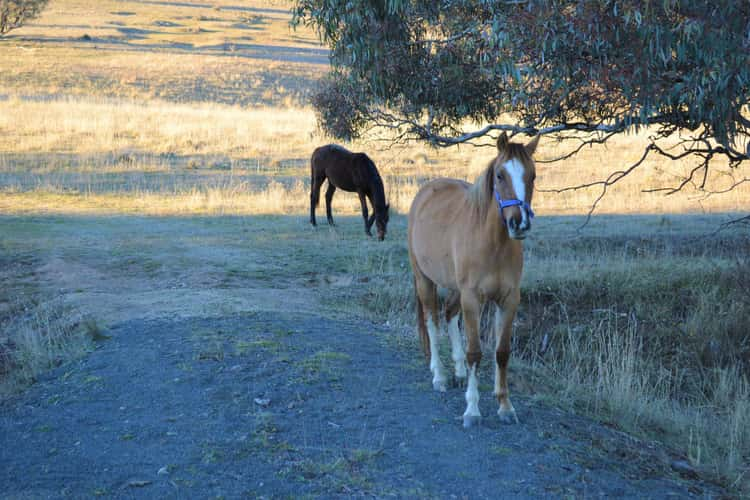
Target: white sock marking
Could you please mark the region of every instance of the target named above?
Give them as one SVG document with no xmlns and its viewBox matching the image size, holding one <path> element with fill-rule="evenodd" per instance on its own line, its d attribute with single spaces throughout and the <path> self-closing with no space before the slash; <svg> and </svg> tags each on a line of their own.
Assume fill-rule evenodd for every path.
<svg viewBox="0 0 750 500">
<path fill-rule="evenodd" d="M 432 381 L 434 389 L 443 392 L 446 390 L 446 377 L 444 373 L 444 368 L 439 356 L 438 331 L 437 327 L 430 316 L 427 320 L 427 327 L 430 345 L 430 369 L 433 374 L 433 379 Z"/>
<path fill-rule="evenodd" d="M 448 325 L 448 330 L 451 342 L 452 350 L 452 358 L 454 362 L 455 370 L 455 374 L 457 378 L 464 378 L 467 376 L 466 363 L 466 358 L 463 346 L 463 339 L 458 325 L 459 321 L 458 314 L 451 319 Z"/>
<path fill-rule="evenodd" d="M 466 395 L 467 407 L 463 417 L 474 416 L 481 417 L 478 405 L 479 400 L 478 381 L 478 376 L 476 372 L 476 364 L 470 367 L 469 370 L 468 381 Z"/>
</svg>

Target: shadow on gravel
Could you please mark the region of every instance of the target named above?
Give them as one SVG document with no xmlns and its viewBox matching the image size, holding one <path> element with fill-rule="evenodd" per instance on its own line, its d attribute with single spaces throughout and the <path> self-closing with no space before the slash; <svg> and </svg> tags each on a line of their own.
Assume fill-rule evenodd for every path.
<svg viewBox="0 0 750 500">
<path fill-rule="evenodd" d="M 566 496 L 668 497 L 711 496 L 717 492 L 704 483 L 683 481 L 659 465 L 658 453 L 586 420 L 535 404 L 518 395 L 514 400 L 522 424 L 504 427 L 494 417 L 495 403 L 485 390 L 480 405 L 485 418 L 484 426 L 465 431 L 460 422 L 464 399 L 457 388 L 442 395 L 431 391 L 428 371 L 415 343 L 408 351 L 395 346 L 388 331 L 369 323 L 332 320 L 317 316 L 258 312 L 215 319 L 129 321 L 115 326 L 100 347 L 83 361 L 57 369 L 23 395 L 0 404 L 0 480 L 4 494 L 12 497 L 73 496 L 153 497 L 326 496 L 469 497 L 476 498 Z"/>
</svg>

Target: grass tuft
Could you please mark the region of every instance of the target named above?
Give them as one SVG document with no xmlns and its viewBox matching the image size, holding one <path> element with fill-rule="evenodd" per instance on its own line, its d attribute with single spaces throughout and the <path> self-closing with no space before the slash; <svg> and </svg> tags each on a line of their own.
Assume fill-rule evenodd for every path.
<svg viewBox="0 0 750 500">
<path fill-rule="evenodd" d="M 15 304 L 15 313 L 7 315 L 8 319 L 0 326 L 0 395 L 7 395 L 17 392 L 35 381 L 40 373 L 81 356 L 91 349 L 91 336 L 81 325 L 81 319 L 78 313 L 58 300 L 51 300 L 47 302 L 23 304 Z"/>
</svg>

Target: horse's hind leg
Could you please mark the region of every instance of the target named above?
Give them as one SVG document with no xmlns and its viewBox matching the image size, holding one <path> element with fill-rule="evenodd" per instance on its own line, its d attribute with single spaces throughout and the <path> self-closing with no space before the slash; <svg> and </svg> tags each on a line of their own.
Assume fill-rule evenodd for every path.
<svg viewBox="0 0 750 500">
<path fill-rule="evenodd" d="M 335 226 L 332 216 L 331 207 L 331 203 L 336 187 L 331 183 L 329 178 L 328 188 L 325 195 L 326 207 L 326 213 L 328 222 L 330 226 Z"/>
<path fill-rule="evenodd" d="M 507 368 L 510 355 L 510 347 L 512 332 L 512 324 L 519 299 L 512 301 L 509 297 L 502 306 L 497 305 L 495 313 L 494 326 L 496 338 L 496 348 L 495 381 L 494 391 L 499 404 L 498 415 L 502 423 L 519 423 L 513 406 L 509 398 L 509 393 L 507 381 Z"/>
<path fill-rule="evenodd" d="M 466 356 L 463 345 L 463 341 L 459 326 L 460 300 L 460 294 L 456 291 L 451 291 L 445 302 L 445 316 L 448 327 L 448 333 L 451 341 L 452 351 L 452 358 L 454 362 L 455 378 L 458 385 L 464 387 L 467 375 L 466 364 Z"/>
<path fill-rule="evenodd" d="M 364 221 L 365 227 L 365 232 L 368 236 L 372 236 L 371 231 L 371 223 L 368 219 L 368 209 L 366 197 L 364 193 L 360 192 L 358 193 L 360 201 L 362 213 Z M 373 218 L 374 221 L 374 215 Z"/>
<path fill-rule="evenodd" d="M 423 318 L 426 322 L 426 326 L 429 344 L 430 364 L 430 369 L 433 375 L 432 383 L 435 390 L 442 392 L 446 391 L 446 377 L 444 368 L 439 355 L 438 330 L 439 318 L 438 314 L 439 308 L 437 289 L 436 285 L 419 271 L 415 269 L 415 282 L 417 297 L 421 304 L 424 312 Z"/>
</svg>

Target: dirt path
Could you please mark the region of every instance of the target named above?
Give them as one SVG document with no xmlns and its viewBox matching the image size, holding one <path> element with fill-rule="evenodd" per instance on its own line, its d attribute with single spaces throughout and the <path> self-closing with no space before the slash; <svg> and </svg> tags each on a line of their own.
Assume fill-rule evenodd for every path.
<svg viewBox="0 0 750 500">
<path fill-rule="evenodd" d="M 188 318 L 124 321 L 113 328 L 108 339 L 86 359 L 53 372 L 24 395 L 0 405 L 0 478 L 5 498 L 113 496 L 166 498 L 326 496 L 469 497 L 475 498 L 563 496 L 656 498 L 716 495 L 717 491 L 705 484 L 683 480 L 664 468 L 658 452 L 588 421 L 516 397 L 514 401 L 522 421 L 518 426 L 503 426 L 493 419 L 494 403 L 485 392 L 480 406 L 487 417 L 483 427 L 467 430 L 461 427 L 462 397 L 457 388 L 440 395 L 430 390 L 428 372 L 418 354 L 390 346 L 385 341 L 388 332 L 365 322 L 344 322 L 307 314 L 262 312 L 218 318 Z"/>
<path fill-rule="evenodd" d="M 366 321 L 354 305 L 353 286 L 365 293 L 378 289 L 365 270 L 385 265 L 375 257 L 403 253 L 404 221 L 396 218 L 386 243 L 363 241 L 358 218 L 343 219 L 339 231 L 312 231 L 300 217 L 234 218 L 1 218 L 9 247 L 33 256 L 27 278 L 63 296 L 68 303 L 107 326 L 106 336 L 86 358 L 53 370 L 22 394 L 0 403 L 0 498 L 121 497 L 158 498 L 350 496 L 463 498 L 532 497 L 714 497 L 723 493 L 714 486 L 678 476 L 666 452 L 584 419 L 538 403 L 519 388 L 520 378 L 511 376 L 511 388 L 521 424 L 505 427 L 496 420 L 490 380 L 484 377 L 480 407 L 486 418 L 482 427 L 465 431 L 460 421 L 465 399 L 457 387 L 442 395 L 432 391 L 429 372 L 414 338 Z"/>
</svg>

